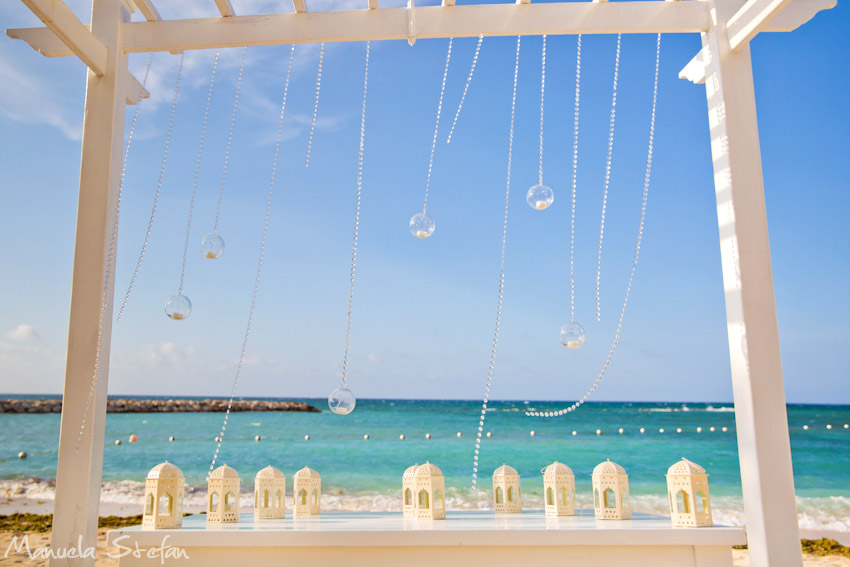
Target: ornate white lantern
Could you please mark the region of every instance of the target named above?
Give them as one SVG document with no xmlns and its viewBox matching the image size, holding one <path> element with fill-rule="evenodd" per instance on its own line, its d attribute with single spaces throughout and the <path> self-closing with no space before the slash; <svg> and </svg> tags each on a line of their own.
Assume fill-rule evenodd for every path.
<svg viewBox="0 0 850 567">
<path fill-rule="evenodd" d="M 576 515 L 575 502 L 575 478 L 572 469 L 566 465 L 555 461 L 543 470 L 545 512 L 546 516 L 569 516 Z"/>
<path fill-rule="evenodd" d="M 293 492 L 294 502 L 293 511 L 295 516 L 312 515 L 320 515 L 321 485 L 321 478 L 318 472 L 308 467 L 304 467 L 293 475 Z"/>
<path fill-rule="evenodd" d="M 403 513 L 405 517 L 416 517 L 415 496 L 415 489 L 416 487 L 415 474 L 418 464 L 414 464 L 413 466 L 407 468 L 403 474 L 402 480 L 403 498 Z"/>
<path fill-rule="evenodd" d="M 520 477 L 517 471 L 513 467 L 503 464 L 494 471 L 493 476 L 494 504 L 495 513 L 521 513 Z"/>
<path fill-rule="evenodd" d="M 224 464 L 216 469 L 210 474 L 208 482 L 208 502 L 207 523 L 225 523 L 238 522 L 239 516 L 239 503 L 240 481 L 238 473 L 232 468 Z"/>
<path fill-rule="evenodd" d="M 166 461 L 150 470 L 147 476 L 145 486 L 145 506 L 142 525 L 143 529 L 173 529 L 182 527 L 183 511 L 182 513 L 185 480 L 182 471 L 176 466 Z"/>
<path fill-rule="evenodd" d="M 416 518 L 434 520 L 446 519 L 445 502 L 445 481 L 443 473 L 436 465 L 427 462 L 416 468 L 414 474 L 414 498 Z"/>
<path fill-rule="evenodd" d="M 625 520 L 631 518 L 628 477 L 624 468 L 616 463 L 606 460 L 595 467 L 592 476 L 592 481 L 594 498 L 595 518 L 600 519 Z"/>
<path fill-rule="evenodd" d="M 285 475 L 280 471 L 270 465 L 256 473 L 254 489 L 254 519 L 281 519 L 285 517 Z"/>
<path fill-rule="evenodd" d="M 667 480 L 671 519 L 674 527 L 711 527 L 713 523 L 711 511 L 707 473 L 704 468 L 684 458 L 667 469 Z"/>
</svg>

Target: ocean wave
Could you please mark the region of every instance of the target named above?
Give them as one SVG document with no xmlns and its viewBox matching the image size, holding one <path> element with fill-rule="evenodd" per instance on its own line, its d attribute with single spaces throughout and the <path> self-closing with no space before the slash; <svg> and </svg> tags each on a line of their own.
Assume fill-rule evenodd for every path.
<svg viewBox="0 0 850 567">
<path fill-rule="evenodd" d="M 842 496 L 797 497 L 798 520 L 801 530 L 850 532 L 850 498 Z M 401 511 L 401 490 L 367 491 L 351 493 L 341 487 L 329 486 L 322 491 L 322 509 L 327 511 L 392 512 Z M 11 480 L 0 480 L 0 496 L 7 500 L 6 504 L 14 508 L 16 502 L 32 501 L 51 502 L 55 499 L 55 479 L 26 478 Z M 101 504 L 119 506 L 128 513 L 141 513 L 145 482 L 124 480 L 103 482 L 101 494 Z M 492 508 L 490 490 L 475 491 L 450 487 L 446 491 L 447 510 L 486 510 Z M 717 525 L 744 526 L 745 520 L 741 498 L 730 496 L 712 497 L 713 518 Z M 669 516 L 667 496 L 654 495 L 631 495 L 632 511 Z M 206 509 L 206 485 L 191 485 L 186 487 L 184 498 L 184 510 L 196 513 Z M 523 496 L 523 508 L 530 510 L 544 508 L 542 495 L 525 492 Z M 253 492 L 244 487 L 240 497 L 240 505 L 248 511 L 252 507 Z M 593 504 L 591 494 L 578 494 L 576 500 L 579 508 L 592 508 Z"/>
</svg>

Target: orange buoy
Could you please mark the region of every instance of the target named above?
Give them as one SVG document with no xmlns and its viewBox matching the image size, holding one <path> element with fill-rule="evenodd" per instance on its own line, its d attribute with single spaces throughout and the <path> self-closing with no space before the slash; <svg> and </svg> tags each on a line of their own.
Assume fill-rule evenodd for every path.
<svg viewBox="0 0 850 567">
<path fill-rule="evenodd" d="M 138 440 L 138 436 L 135 434 L 131 434 L 129 438 L 129 442 L 137 442 Z"/>
</svg>

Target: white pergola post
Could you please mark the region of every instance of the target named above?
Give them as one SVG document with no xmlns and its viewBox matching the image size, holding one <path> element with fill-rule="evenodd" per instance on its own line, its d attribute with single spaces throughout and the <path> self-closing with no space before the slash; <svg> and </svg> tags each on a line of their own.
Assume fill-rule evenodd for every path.
<svg viewBox="0 0 850 567">
<path fill-rule="evenodd" d="M 119 184 L 123 141 L 127 73 L 127 56 L 121 48 L 121 22 L 127 19 L 120 0 L 93 0 L 91 33 L 108 49 L 102 76 L 89 69 L 87 80 L 79 195 L 68 346 L 56 483 L 56 494 L 51 545 L 53 549 L 94 548 L 96 541 L 102 471 L 114 280 L 114 269 L 107 286 L 107 299 L 103 322 L 100 376 L 90 407 L 79 451 L 75 449 L 89 392 L 96 355 L 106 260 Z M 50 567 L 94 566 L 93 559 L 52 559 Z"/>
<path fill-rule="evenodd" d="M 716 194 L 723 278 L 726 302 L 728 334 L 741 475 L 751 566 L 756 567 L 800 567 L 802 563 L 788 427 L 774 296 L 758 130 L 749 43 L 745 43 L 732 53 L 725 24 L 744 3 L 740 0 L 709 0 L 713 20 L 708 32 L 702 34 L 704 66 Z"/>
</svg>

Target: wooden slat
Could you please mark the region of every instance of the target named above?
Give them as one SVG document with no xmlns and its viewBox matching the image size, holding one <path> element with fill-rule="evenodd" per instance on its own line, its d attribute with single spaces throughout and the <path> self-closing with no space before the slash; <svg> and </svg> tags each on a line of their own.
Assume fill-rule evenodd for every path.
<svg viewBox="0 0 850 567">
<path fill-rule="evenodd" d="M 296 13 L 304 13 L 308 10 L 306 10 L 306 5 L 305 0 L 292 0 L 293 2 L 293 6 Z"/>
<path fill-rule="evenodd" d="M 143 15 L 147 21 L 156 21 L 162 19 L 156 8 L 153 4 L 152 0 L 134 0 L 139 10 Z"/>
<path fill-rule="evenodd" d="M 707 3 L 700 1 L 678 2 L 661 2 L 652 0 L 596 4 L 588 2 L 537 3 L 521 7 L 513 4 L 470 5 L 456 6 L 448 12 L 440 6 L 415 7 L 416 38 L 475 37 L 479 35 L 492 36 L 622 33 L 678 33 L 701 32 L 708 28 L 709 18 Z M 363 10 L 314 12 L 307 19 L 295 14 L 258 15 L 125 24 L 124 47 L 127 52 L 141 52 L 305 43 L 399 39 L 409 39 L 408 11 L 405 7 L 373 11 Z"/>
<path fill-rule="evenodd" d="M 222 17 L 230 17 L 235 15 L 235 12 L 229 0 L 215 0 L 216 5 Z"/>
<path fill-rule="evenodd" d="M 374 10 L 379 8 L 379 4 L 378 0 L 368 0 L 368 7 L 370 10 Z"/>
<path fill-rule="evenodd" d="M 790 0 L 748 0 L 729 20 L 727 24 L 727 37 L 732 51 L 737 51 L 742 45 L 746 44 L 765 27 L 767 23 L 792 1 Z"/>
<path fill-rule="evenodd" d="M 455 4 L 455 0 L 442 0 L 441 6 L 442 5 L 443 7 L 450 6 L 454 6 Z"/>
<path fill-rule="evenodd" d="M 135 77 L 127 70 L 124 82 L 126 105 L 135 105 L 140 99 L 149 98 L 150 94 Z M 141 98 L 139 95 L 141 91 Z"/>
<path fill-rule="evenodd" d="M 66 4 L 60 0 L 21 0 L 25 5 L 77 56 L 98 76 L 103 76 L 107 61 L 107 49 L 101 42 L 92 35 L 90 29 L 83 25 Z"/>
</svg>

